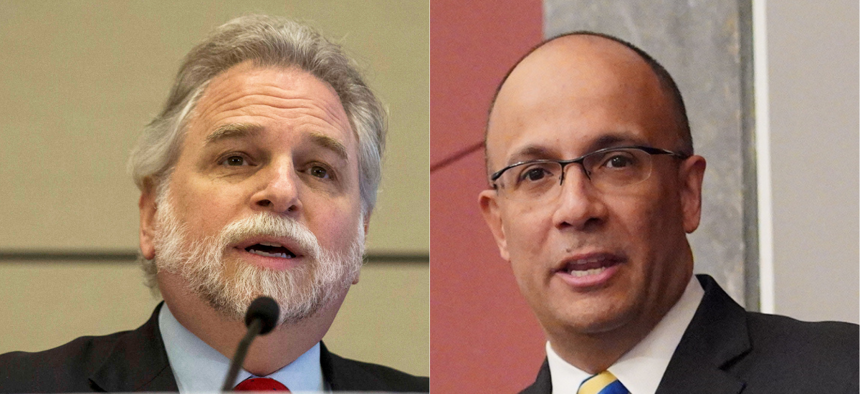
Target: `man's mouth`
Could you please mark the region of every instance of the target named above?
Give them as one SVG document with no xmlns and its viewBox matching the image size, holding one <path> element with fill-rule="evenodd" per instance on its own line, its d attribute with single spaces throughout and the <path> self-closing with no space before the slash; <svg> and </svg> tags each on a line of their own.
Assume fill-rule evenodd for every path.
<svg viewBox="0 0 860 394">
<path fill-rule="evenodd" d="M 618 264 L 622 261 L 615 256 L 604 254 L 598 254 L 575 259 L 567 262 L 559 271 L 566 273 L 574 277 L 582 277 L 600 274 L 612 266 Z"/>
<path fill-rule="evenodd" d="M 282 245 L 275 243 L 258 243 L 244 248 L 247 252 L 266 257 L 283 258 L 291 259 L 297 257 L 294 253 Z"/>
</svg>

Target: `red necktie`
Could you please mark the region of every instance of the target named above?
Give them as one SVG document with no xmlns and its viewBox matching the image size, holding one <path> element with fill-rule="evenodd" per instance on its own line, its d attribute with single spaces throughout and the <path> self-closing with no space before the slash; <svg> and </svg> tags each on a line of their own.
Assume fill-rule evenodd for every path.
<svg viewBox="0 0 860 394">
<path fill-rule="evenodd" d="M 233 390 L 236 391 L 284 391 L 288 393 L 291 391 L 286 386 L 276 380 L 269 378 L 249 378 L 239 383 Z"/>
</svg>

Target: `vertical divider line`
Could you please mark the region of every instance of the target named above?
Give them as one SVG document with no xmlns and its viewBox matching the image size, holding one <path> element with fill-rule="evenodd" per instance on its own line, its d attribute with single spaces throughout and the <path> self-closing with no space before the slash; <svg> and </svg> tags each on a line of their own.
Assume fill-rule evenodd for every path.
<svg viewBox="0 0 860 394">
<path fill-rule="evenodd" d="M 775 313 L 775 294 L 773 248 L 772 189 L 770 150 L 768 70 L 767 51 L 767 21 L 766 17 L 767 5 L 767 0 L 753 0 L 752 13 L 753 21 L 754 83 L 755 115 L 755 133 L 757 180 L 758 219 L 759 231 L 759 271 L 761 312 L 768 313 Z"/>
</svg>

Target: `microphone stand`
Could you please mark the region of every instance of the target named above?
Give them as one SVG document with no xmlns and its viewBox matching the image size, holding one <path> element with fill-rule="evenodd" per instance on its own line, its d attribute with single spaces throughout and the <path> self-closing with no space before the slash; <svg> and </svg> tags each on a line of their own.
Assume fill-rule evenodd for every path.
<svg viewBox="0 0 860 394">
<path fill-rule="evenodd" d="M 248 327 L 248 330 L 246 334 L 239 343 L 239 344 L 222 387 L 222 392 L 227 392 L 232 391 L 233 385 L 240 368 L 242 366 L 250 345 L 254 338 L 261 332 L 263 324 L 262 320 L 259 318 L 255 318 Z"/>
</svg>

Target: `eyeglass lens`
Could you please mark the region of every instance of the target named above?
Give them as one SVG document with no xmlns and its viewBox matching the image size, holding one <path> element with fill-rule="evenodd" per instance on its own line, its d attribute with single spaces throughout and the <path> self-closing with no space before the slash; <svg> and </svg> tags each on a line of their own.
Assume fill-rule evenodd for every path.
<svg viewBox="0 0 860 394">
<path fill-rule="evenodd" d="M 610 192 L 645 180 L 650 176 L 652 165 L 652 158 L 650 154 L 638 149 L 616 149 L 618 150 L 600 151 L 587 155 L 581 159 L 581 166 L 576 162 L 567 162 L 563 164 L 557 161 L 533 161 L 510 169 L 502 174 L 500 185 L 504 193 L 511 199 L 522 200 L 544 201 L 558 196 L 561 190 L 565 170 L 569 170 L 570 166 L 580 167 L 595 188 L 602 192 Z"/>
</svg>

